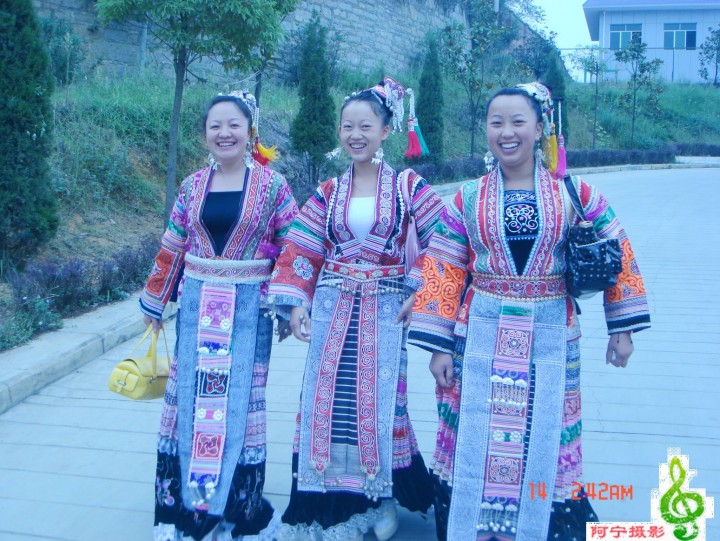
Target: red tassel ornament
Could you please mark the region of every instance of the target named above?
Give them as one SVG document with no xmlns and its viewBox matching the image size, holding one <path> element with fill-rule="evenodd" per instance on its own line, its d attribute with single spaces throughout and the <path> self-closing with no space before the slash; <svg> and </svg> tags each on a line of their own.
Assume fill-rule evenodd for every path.
<svg viewBox="0 0 720 541">
<path fill-rule="evenodd" d="M 415 118 L 408 118 L 408 147 L 404 155 L 408 158 L 416 158 L 422 156 L 422 148 L 417 134 L 415 131 Z"/>
</svg>

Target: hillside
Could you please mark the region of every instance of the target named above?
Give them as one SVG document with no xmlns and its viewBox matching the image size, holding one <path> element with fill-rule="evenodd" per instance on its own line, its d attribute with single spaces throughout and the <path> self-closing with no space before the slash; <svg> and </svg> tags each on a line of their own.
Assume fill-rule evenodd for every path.
<svg viewBox="0 0 720 541">
<path fill-rule="evenodd" d="M 172 98 L 172 82 L 168 79 L 134 77 L 118 80 L 90 79 L 59 89 L 54 97 L 54 151 L 51 159 L 52 185 L 60 206 L 60 224 L 57 235 L 28 265 L 24 273 L 2 268 L 4 283 L 0 283 L 0 350 L 25 341 L 35 332 L 57 327 L 60 316 L 88 309 L 98 303 L 121 299 L 144 281 L 161 234 L 168 123 Z M 671 143 L 717 143 L 720 139 L 720 90 L 705 85 L 667 85 L 660 98 L 661 114 L 639 120 L 637 146 L 643 148 L 661 147 Z M 287 177 L 299 202 L 304 202 L 316 186 L 303 178 L 302 161 L 290 151 L 287 133 L 298 106 L 296 89 L 269 80 L 263 87 L 260 135 L 266 145 L 277 145 L 282 157 L 273 166 Z M 429 169 L 428 179 L 434 183 L 471 177 L 481 172 L 480 157 L 485 152 L 483 135 L 476 160 L 466 160 L 469 146 L 463 91 L 456 84 L 446 80 L 445 144 L 447 164 Z M 190 83 L 185 92 L 177 181 L 205 164 L 206 155 L 198 125 L 205 103 L 217 92 L 212 86 Z M 568 149 L 587 149 L 591 146 L 594 87 L 575 83 L 568 86 L 566 103 L 569 113 Z M 615 104 L 621 88 L 614 85 L 603 85 L 598 113 L 597 148 L 611 149 L 627 146 L 628 118 Z M 403 153 L 407 144 L 405 134 L 394 134 L 386 145 L 387 160 L 398 167 L 404 164 Z M 342 80 L 333 92 L 338 108 L 345 95 L 368 83 L 362 78 Z M 418 76 L 410 74 L 399 78 L 406 84 L 416 86 Z M 336 173 L 348 164 L 343 160 L 330 166 L 328 174 Z"/>
</svg>

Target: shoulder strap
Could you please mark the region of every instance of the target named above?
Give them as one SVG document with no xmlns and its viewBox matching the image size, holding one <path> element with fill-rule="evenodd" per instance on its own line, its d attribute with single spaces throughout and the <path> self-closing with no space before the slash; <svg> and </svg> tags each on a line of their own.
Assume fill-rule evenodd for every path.
<svg viewBox="0 0 720 541">
<path fill-rule="evenodd" d="M 569 173 L 564 176 L 564 183 L 571 202 L 578 216 L 584 221 L 586 220 L 584 212 L 582 208 L 581 202 L 572 179 L 571 175 Z"/>
</svg>

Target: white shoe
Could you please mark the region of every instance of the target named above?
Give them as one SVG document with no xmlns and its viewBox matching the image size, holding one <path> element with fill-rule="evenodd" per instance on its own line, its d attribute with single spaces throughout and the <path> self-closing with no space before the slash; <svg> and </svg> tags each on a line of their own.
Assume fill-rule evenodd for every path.
<svg viewBox="0 0 720 541">
<path fill-rule="evenodd" d="M 378 519 L 373 527 L 375 535 L 379 541 L 387 541 L 397 532 L 399 525 L 395 503 L 389 506 Z"/>
</svg>

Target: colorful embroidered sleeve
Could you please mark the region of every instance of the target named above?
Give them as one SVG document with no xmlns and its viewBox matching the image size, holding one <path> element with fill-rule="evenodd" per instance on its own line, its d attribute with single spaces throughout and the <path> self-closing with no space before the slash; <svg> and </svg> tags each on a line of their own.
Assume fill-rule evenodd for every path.
<svg viewBox="0 0 720 541">
<path fill-rule="evenodd" d="M 187 202 L 194 176 L 190 176 L 182 184 L 178 196 L 170 216 L 169 224 L 162 238 L 160 250 L 155 259 L 154 266 L 147 281 L 140 298 L 140 308 L 143 313 L 157 319 L 161 318 L 164 309 L 169 299 L 183 262 L 186 250 L 187 232 L 186 228 Z"/>
<path fill-rule="evenodd" d="M 316 192 L 301 209 L 288 231 L 269 286 L 269 302 L 278 305 L 303 306 L 310 309 L 318 276 L 325 259 L 325 228 L 327 207 L 325 195 L 322 184 Z"/>
<path fill-rule="evenodd" d="M 435 192 L 431 185 L 423 178 L 411 172 L 409 176 L 410 188 L 408 193 L 412 194 L 411 206 L 415 216 L 418 237 L 421 247 L 421 251 L 416 260 L 411 271 L 405 280 L 405 288 L 414 291 L 418 290 L 421 282 L 422 267 L 423 263 L 422 259 L 428 247 L 436 225 L 445 206 L 442 200 Z"/>
<path fill-rule="evenodd" d="M 271 255 L 273 259 L 277 258 L 283 246 L 288 232 L 293 221 L 298 213 L 298 207 L 291 190 L 285 178 L 278 173 L 273 173 L 277 176 L 276 180 L 278 185 L 275 201 L 275 208 L 273 216 L 269 225 L 269 229 L 273 230 L 274 234 L 272 242 L 274 246 L 273 253 Z"/>
<path fill-rule="evenodd" d="M 444 209 L 436 226 L 428 248 L 422 259 L 421 277 L 413 312 L 409 341 L 427 350 L 453 353 L 455 349 L 455 339 L 454 330 L 463 295 L 466 287 L 467 267 L 470 259 L 469 248 L 463 213 L 462 189 L 455 196 L 452 202 Z"/>
<path fill-rule="evenodd" d="M 636 332 L 650 327 L 650 318 L 646 292 L 635 256 L 628 238 L 614 212 L 602 194 L 592 185 L 579 180 L 579 192 L 584 211 L 588 220 L 593 222 L 593 226 L 600 238 L 618 237 L 622 251 L 622 270 L 618 277 L 618 284 L 604 292 L 604 307 L 607 326 L 609 334 L 629 331 Z"/>
</svg>

